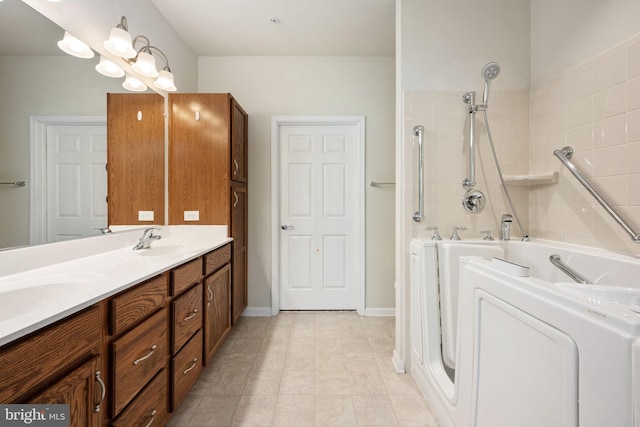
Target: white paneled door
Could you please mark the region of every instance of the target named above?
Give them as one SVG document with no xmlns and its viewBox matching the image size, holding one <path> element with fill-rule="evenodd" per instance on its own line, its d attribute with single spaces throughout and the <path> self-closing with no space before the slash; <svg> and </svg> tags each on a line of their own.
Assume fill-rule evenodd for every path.
<svg viewBox="0 0 640 427">
<path fill-rule="evenodd" d="M 96 234 L 95 228 L 107 227 L 107 173 L 106 169 L 107 145 L 106 126 L 56 124 L 47 126 L 46 144 L 47 170 L 47 241 L 52 242 Z"/>
<path fill-rule="evenodd" d="M 361 171 L 360 127 L 352 124 L 327 123 L 282 124 L 279 129 L 279 212 L 280 310 L 352 310 L 357 308 L 360 276 L 360 261 L 363 235 L 360 231 L 361 211 Z"/>
</svg>

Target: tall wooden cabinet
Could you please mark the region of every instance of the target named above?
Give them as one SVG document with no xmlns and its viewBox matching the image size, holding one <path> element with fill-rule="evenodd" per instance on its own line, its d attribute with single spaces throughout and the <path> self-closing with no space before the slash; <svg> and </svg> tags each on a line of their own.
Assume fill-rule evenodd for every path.
<svg viewBox="0 0 640 427">
<path fill-rule="evenodd" d="M 198 224 L 227 225 L 233 241 L 232 292 L 232 319 L 234 323 L 247 305 L 247 164 L 247 114 L 230 94 L 169 94 L 170 113 L 169 170 L 169 224 Z"/>
<path fill-rule="evenodd" d="M 164 110 L 164 97 L 154 93 L 137 94 L 123 94 L 107 94 L 107 133 L 108 143 L 107 147 L 108 189 L 108 224 L 113 225 L 148 224 L 164 224 L 165 200 L 164 174 L 165 164 Z M 149 219 L 152 211 L 154 219 Z"/>
</svg>

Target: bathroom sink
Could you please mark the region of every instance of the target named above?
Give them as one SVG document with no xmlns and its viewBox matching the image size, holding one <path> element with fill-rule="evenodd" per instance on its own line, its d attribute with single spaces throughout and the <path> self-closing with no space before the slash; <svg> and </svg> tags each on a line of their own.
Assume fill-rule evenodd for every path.
<svg viewBox="0 0 640 427">
<path fill-rule="evenodd" d="M 170 245 L 166 245 L 154 244 L 151 248 L 134 251 L 136 255 L 143 256 L 152 256 L 150 257 L 165 256 L 178 255 L 184 253 L 186 249 L 185 245 L 175 244 Z"/>
<path fill-rule="evenodd" d="M 567 294 L 596 303 L 603 301 L 613 302 L 628 305 L 632 311 L 640 313 L 640 288 L 632 288 L 612 286 L 607 286 L 587 284 L 569 283 L 555 283 L 559 290 Z"/>
<path fill-rule="evenodd" d="M 105 275 L 94 274 L 71 276 L 60 275 L 26 278 L 4 282 L 0 282 L 0 322 L 17 318 L 35 312 L 57 307 L 65 307 L 71 299 L 80 296 L 87 295 L 106 280 Z"/>
</svg>

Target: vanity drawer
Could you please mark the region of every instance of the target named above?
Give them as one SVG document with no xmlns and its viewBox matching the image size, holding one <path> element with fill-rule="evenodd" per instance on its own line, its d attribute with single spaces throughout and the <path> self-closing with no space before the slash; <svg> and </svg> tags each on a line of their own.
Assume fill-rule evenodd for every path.
<svg viewBox="0 0 640 427">
<path fill-rule="evenodd" d="M 201 257 L 183 265 L 171 271 L 171 293 L 174 297 L 202 279 L 203 268 L 202 259 Z"/>
<path fill-rule="evenodd" d="M 166 310 L 161 310 L 128 333 L 113 341 L 111 348 L 113 371 L 112 416 L 116 415 L 124 408 L 158 371 L 164 367 L 166 362 L 168 337 L 166 333 L 167 329 Z"/>
<path fill-rule="evenodd" d="M 167 396 L 168 378 L 167 369 L 163 369 L 126 408 L 115 421 L 111 422 L 112 427 L 148 426 L 163 425 L 168 413 L 168 401 Z"/>
<path fill-rule="evenodd" d="M 167 299 L 168 273 L 164 273 L 141 284 L 110 299 L 110 335 L 119 335 L 134 325 L 138 323 L 151 313 L 162 307 Z"/>
<path fill-rule="evenodd" d="M 203 293 L 202 283 L 191 289 L 171 303 L 173 328 L 172 345 L 172 354 L 176 354 L 180 349 L 198 329 L 201 329 L 203 324 Z"/>
<path fill-rule="evenodd" d="M 205 277 L 211 274 L 220 268 L 227 263 L 231 262 L 231 244 L 226 244 L 226 245 L 215 250 L 209 253 L 204 256 L 205 268 Z"/>
<path fill-rule="evenodd" d="M 200 330 L 196 335 L 192 337 L 182 350 L 172 359 L 172 368 L 173 390 L 171 401 L 171 410 L 175 410 L 191 388 L 198 378 L 202 370 L 202 331 Z"/>
<path fill-rule="evenodd" d="M 53 325 L 29 335 L 16 342 L 0 348 L 0 403 L 14 402 L 27 392 L 31 391 L 41 383 L 64 373 L 79 361 L 87 356 L 100 354 L 102 335 L 102 311 L 100 306 L 93 306 L 84 311 L 62 320 Z"/>
</svg>

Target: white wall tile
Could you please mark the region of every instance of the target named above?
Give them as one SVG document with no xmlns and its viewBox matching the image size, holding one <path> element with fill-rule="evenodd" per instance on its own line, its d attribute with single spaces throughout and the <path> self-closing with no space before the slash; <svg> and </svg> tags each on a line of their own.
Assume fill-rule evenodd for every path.
<svg viewBox="0 0 640 427">
<path fill-rule="evenodd" d="M 625 49 L 619 48 L 615 54 L 596 64 L 594 70 L 594 88 L 596 92 L 606 89 L 615 85 L 626 81 L 627 77 L 627 57 Z"/>
<path fill-rule="evenodd" d="M 626 112 L 626 83 L 622 83 L 617 85 L 596 93 L 594 97 L 594 119 L 599 120 L 608 117 Z"/>
<path fill-rule="evenodd" d="M 620 114 L 595 122 L 594 125 L 594 148 L 600 148 L 607 147 L 616 145 L 625 144 L 627 139 L 626 136 L 627 129 L 626 124 L 626 114 Z"/>
</svg>

